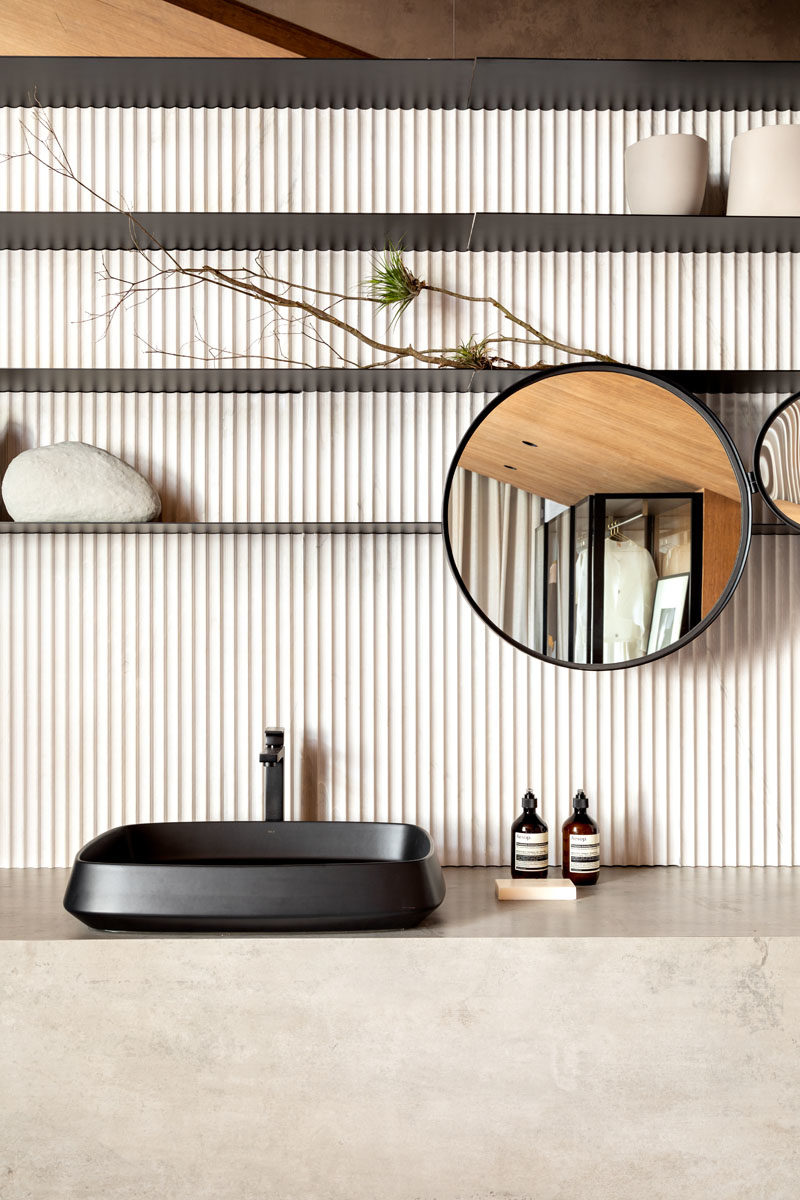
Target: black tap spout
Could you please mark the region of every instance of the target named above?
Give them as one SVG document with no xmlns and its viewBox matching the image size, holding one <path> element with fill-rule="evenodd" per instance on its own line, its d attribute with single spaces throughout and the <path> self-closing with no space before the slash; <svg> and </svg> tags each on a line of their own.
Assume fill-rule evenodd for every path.
<svg viewBox="0 0 800 1200">
<path fill-rule="evenodd" d="M 259 756 L 259 760 L 264 766 L 264 803 L 265 821 L 282 821 L 284 817 L 284 763 L 285 749 L 283 728 L 272 728 L 265 729 L 263 752 Z"/>
</svg>

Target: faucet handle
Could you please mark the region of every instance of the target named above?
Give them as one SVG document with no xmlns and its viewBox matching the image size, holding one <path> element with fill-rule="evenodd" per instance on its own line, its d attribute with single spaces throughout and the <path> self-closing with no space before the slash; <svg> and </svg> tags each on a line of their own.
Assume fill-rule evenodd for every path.
<svg viewBox="0 0 800 1200">
<path fill-rule="evenodd" d="M 274 765 L 283 760 L 285 751 L 284 740 L 284 728 L 270 727 L 265 730 L 264 739 L 264 750 L 259 756 L 259 761 L 263 764 Z"/>
</svg>

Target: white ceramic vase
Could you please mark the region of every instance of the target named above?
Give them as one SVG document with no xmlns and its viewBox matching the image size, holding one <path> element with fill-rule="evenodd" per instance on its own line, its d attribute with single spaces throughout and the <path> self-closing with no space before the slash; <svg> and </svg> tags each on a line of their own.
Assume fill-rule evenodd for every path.
<svg viewBox="0 0 800 1200">
<path fill-rule="evenodd" d="M 625 151 L 625 189 L 630 212 L 635 214 L 697 215 L 702 207 L 708 173 L 708 143 L 698 135 L 680 133 L 648 137 L 627 147 Z"/>
<path fill-rule="evenodd" d="M 732 142 L 727 215 L 786 216 L 800 216 L 800 125 L 773 125 L 750 130 L 736 136 Z"/>
</svg>

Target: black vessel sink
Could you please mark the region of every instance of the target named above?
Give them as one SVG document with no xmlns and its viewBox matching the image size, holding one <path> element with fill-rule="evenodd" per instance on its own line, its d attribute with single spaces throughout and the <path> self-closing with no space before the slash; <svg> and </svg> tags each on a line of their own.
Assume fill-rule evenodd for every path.
<svg viewBox="0 0 800 1200">
<path fill-rule="evenodd" d="M 219 932 L 386 929 L 414 927 L 440 904 L 446 894 L 443 874 L 429 834 L 418 826 L 407 824 L 346 822 L 224 822 L 143 823 L 118 827 L 93 839 L 77 854 L 63 902 L 67 911 L 91 927 L 116 931 Z"/>
</svg>

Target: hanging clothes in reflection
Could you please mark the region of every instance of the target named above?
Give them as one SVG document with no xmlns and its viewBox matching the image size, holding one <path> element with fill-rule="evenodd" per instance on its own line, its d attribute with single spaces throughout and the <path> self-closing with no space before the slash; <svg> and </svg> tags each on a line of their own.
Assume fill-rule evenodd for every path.
<svg viewBox="0 0 800 1200">
<path fill-rule="evenodd" d="M 574 661 L 578 663 L 588 663 L 588 652 L 587 641 L 589 606 L 589 588 L 590 584 L 589 569 L 589 551 L 584 547 L 577 552 L 575 566 L 575 603 L 574 646 Z"/>
<path fill-rule="evenodd" d="M 607 663 L 629 661 L 646 655 L 650 621 L 652 613 L 657 577 L 656 567 L 648 550 L 627 538 L 617 541 L 609 537 L 605 541 L 604 595 L 603 602 L 603 661 Z"/>
<path fill-rule="evenodd" d="M 554 557 L 549 561 L 547 572 L 547 590 L 546 601 L 547 623 L 545 652 L 548 657 L 556 657 L 558 650 L 559 602 L 559 567 L 557 555 L 559 543 L 555 542 L 554 549 Z"/>
<path fill-rule="evenodd" d="M 548 557 L 546 606 L 547 622 L 545 652 L 548 657 L 567 659 L 569 655 L 570 614 L 569 607 L 570 579 L 570 551 L 572 516 L 570 510 L 564 510 L 550 519 L 546 524 Z"/>
<path fill-rule="evenodd" d="M 669 576 L 690 573 L 692 565 L 692 551 L 691 542 L 686 542 L 668 547 L 663 556 L 663 562 L 662 575 Z"/>
</svg>

